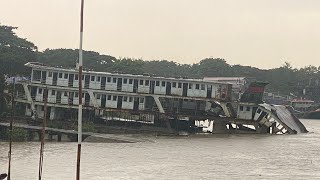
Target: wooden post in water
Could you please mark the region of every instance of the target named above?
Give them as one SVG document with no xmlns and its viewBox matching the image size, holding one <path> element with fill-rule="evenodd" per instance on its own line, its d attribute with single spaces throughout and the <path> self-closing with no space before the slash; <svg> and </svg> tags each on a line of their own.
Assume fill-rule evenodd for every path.
<svg viewBox="0 0 320 180">
<path fill-rule="evenodd" d="M 81 0 L 80 22 L 80 37 L 79 56 L 79 68 L 78 66 L 79 71 L 78 75 L 79 89 L 78 95 L 79 99 L 78 116 L 78 140 L 77 159 L 76 179 L 76 180 L 80 180 L 80 165 L 81 151 L 82 133 L 82 70 L 83 66 L 82 51 L 83 31 L 83 16 L 84 4 L 84 0 Z"/>
</svg>

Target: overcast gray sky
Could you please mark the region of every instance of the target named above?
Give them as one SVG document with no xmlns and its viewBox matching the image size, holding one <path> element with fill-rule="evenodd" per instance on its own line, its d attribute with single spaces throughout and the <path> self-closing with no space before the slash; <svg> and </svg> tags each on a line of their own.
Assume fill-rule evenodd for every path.
<svg viewBox="0 0 320 180">
<path fill-rule="evenodd" d="M 116 57 L 130 57 L 148 59 L 164 59 L 171 60 L 181 63 L 195 63 L 206 57 L 216 57 L 225 58 L 229 64 L 249 65 L 261 68 L 279 67 L 286 61 L 290 62 L 294 67 L 303 67 L 307 65 L 320 66 L 320 0 L 85 0 L 84 49 L 97 51 L 103 54 L 109 54 Z M 78 48 L 79 38 L 79 20 L 80 0 L 0 0 L 0 23 L 7 25 L 11 25 L 19 27 L 17 34 L 33 42 L 42 50 L 49 48 Z"/>
</svg>

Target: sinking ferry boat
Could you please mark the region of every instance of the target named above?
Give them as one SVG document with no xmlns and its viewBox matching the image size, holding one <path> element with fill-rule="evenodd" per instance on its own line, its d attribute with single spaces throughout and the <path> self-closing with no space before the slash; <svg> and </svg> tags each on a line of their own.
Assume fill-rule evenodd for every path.
<svg viewBox="0 0 320 180">
<path fill-rule="evenodd" d="M 24 111 L 24 115 L 41 119 L 44 115 L 44 101 L 47 100 L 47 118 L 51 120 L 68 121 L 77 119 L 77 114 L 79 99 L 78 91 L 79 81 L 82 81 L 84 109 L 83 119 L 106 127 L 103 132 L 109 133 L 122 132 L 153 132 L 176 134 L 180 132 L 196 133 L 204 129 L 196 121 L 211 121 L 212 133 L 227 133 L 292 134 L 307 132 L 306 128 L 291 112 L 287 107 L 270 105 L 262 102 L 262 97 L 266 83 L 256 82 L 250 84 L 240 99 L 232 99 L 232 83 L 217 82 L 195 79 L 169 78 L 138 75 L 88 71 L 84 71 L 82 77 L 78 76 L 77 69 L 67 69 L 47 66 L 40 63 L 31 62 L 24 65 L 31 69 L 31 76 L 29 80 L 23 80 L 16 82 L 18 86 L 15 99 L 17 103 Z"/>
</svg>

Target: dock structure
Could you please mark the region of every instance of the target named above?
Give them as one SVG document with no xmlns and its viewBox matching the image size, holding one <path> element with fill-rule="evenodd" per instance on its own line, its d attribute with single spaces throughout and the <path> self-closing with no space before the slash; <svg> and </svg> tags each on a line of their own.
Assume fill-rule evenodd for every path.
<svg viewBox="0 0 320 180">
<path fill-rule="evenodd" d="M 170 78 L 147 76 L 141 75 L 123 74 L 89 71 L 83 71 L 82 77 L 78 76 L 76 69 L 66 69 L 46 66 L 39 63 L 28 63 L 25 65 L 31 69 L 31 79 L 17 82 L 20 87 L 16 93 L 16 100 L 18 105 L 24 109 L 24 115 L 36 118 L 43 118 L 44 114 L 44 96 L 48 97 L 47 105 L 48 109 L 47 118 L 51 120 L 64 119 L 77 119 L 77 112 L 79 101 L 78 87 L 81 80 L 83 89 L 82 95 L 83 107 L 83 118 L 89 120 L 94 120 L 99 119 L 107 124 L 129 124 L 133 122 L 142 124 L 141 127 L 148 127 L 152 126 L 156 129 L 166 128 L 166 132 L 177 133 L 180 131 L 186 131 L 192 133 L 201 131 L 202 127 L 197 126 L 195 122 L 207 120 L 213 123 L 211 133 L 272 133 L 276 134 L 305 132 L 302 125 L 299 120 L 281 120 L 282 116 L 276 115 L 275 111 L 284 111 L 285 109 L 262 105 L 262 96 L 265 84 L 256 83 L 249 86 L 247 92 L 242 95 L 241 99 L 232 99 L 232 84 L 224 82 L 215 82 L 196 79 Z M 293 122 L 298 123 L 300 126 L 288 126 Z M 48 92 L 43 90 L 48 88 Z"/>
<path fill-rule="evenodd" d="M 89 132 L 83 132 L 82 135 L 84 140 L 90 137 L 92 139 L 99 139 L 99 142 L 110 142 L 129 143 L 134 143 L 144 141 L 141 139 L 135 138 L 123 135 L 119 135 L 105 134 Z M 78 135 L 78 131 L 55 128 L 46 127 L 46 135 L 47 133 L 50 140 L 54 134 L 55 135 L 57 136 L 57 141 L 61 141 L 62 134 L 68 137 L 70 141 L 76 141 Z M 26 130 L 30 133 L 29 134 L 33 133 L 37 133 L 40 141 L 42 128 L 43 127 L 29 125 L 17 123 L 12 126 L 15 128 L 21 128 Z M 0 127 L 9 128 L 11 124 L 7 123 L 0 123 Z M 34 137 L 29 137 L 30 139 L 28 140 L 34 140 Z"/>
</svg>

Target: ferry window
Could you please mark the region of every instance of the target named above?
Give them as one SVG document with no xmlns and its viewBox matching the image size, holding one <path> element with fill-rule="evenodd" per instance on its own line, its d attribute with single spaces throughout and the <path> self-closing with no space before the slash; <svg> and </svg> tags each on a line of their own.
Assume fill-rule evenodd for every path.
<svg viewBox="0 0 320 180">
<path fill-rule="evenodd" d="M 203 84 L 201 84 L 201 90 L 205 90 L 205 85 Z"/>
<path fill-rule="evenodd" d="M 59 73 L 59 78 L 62 78 L 62 73 Z"/>
<path fill-rule="evenodd" d="M 95 81 L 95 76 L 91 76 L 91 81 Z"/>
<path fill-rule="evenodd" d="M 182 83 L 178 83 L 178 88 L 181 88 L 182 87 Z"/>
<path fill-rule="evenodd" d="M 140 85 L 143 85 L 143 81 L 145 80 L 140 80 Z"/>
<path fill-rule="evenodd" d="M 52 72 L 49 72 L 48 77 L 52 77 Z"/>
<path fill-rule="evenodd" d="M 39 88 L 38 93 L 41 94 L 42 94 L 42 90 L 43 89 Z"/>
<path fill-rule="evenodd" d="M 129 79 L 129 84 L 132 84 L 133 83 L 133 79 Z"/>
<path fill-rule="evenodd" d="M 98 83 L 99 81 L 100 83 L 101 78 L 99 75 L 97 78 Z"/>
<path fill-rule="evenodd" d="M 111 95 L 108 95 L 107 100 L 111 100 Z"/>
<path fill-rule="evenodd" d="M 68 96 L 67 92 L 64 92 L 64 96 Z"/>
<path fill-rule="evenodd" d="M 144 98 L 140 98 L 140 103 L 144 103 Z"/>
<path fill-rule="evenodd" d="M 75 96 L 76 97 L 78 97 L 78 93 L 76 91 Z"/>
<path fill-rule="evenodd" d="M 240 106 L 240 111 L 243 111 L 243 106 Z"/>
<path fill-rule="evenodd" d="M 156 81 L 156 86 L 159 86 L 160 84 L 160 82 L 158 81 Z"/>
<path fill-rule="evenodd" d="M 35 70 L 33 70 L 33 80 L 38 81 L 41 79 L 41 71 Z"/>
<path fill-rule="evenodd" d="M 55 90 L 52 90 L 51 95 L 55 95 Z"/>
<path fill-rule="evenodd" d="M 257 112 L 259 115 L 261 113 L 261 109 L 258 109 Z"/>
<path fill-rule="evenodd" d="M 75 80 L 78 80 L 78 75 L 75 75 Z"/>
<path fill-rule="evenodd" d="M 128 79 L 126 78 L 124 78 L 123 83 L 126 84 L 127 84 Z"/>
<path fill-rule="evenodd" d="M 113 101 L 116 101 L 117 100 L 117 96 L 113 96 Z"/>
<path fill-rule="evenodd" d="M 146 86 L 149 86 L 149 80 L 146 80 L 145 83 Z"/>
<path fill-rule="evenodd" d="M 97 99 L 100 99 L 101 97 L 101 95 L 99 94 L 97 94 Z"/>
<path fill-rule="evenodd" d="M 162 81 L 162 85 L 164 88 L 165 84 L 165 81 Z"/>
<path fill-rule="evenodd" d="M 190 83 L 189 85 L 189 89 L 192 89 L 192 84 Z"/>
<path fill-rule="evenodd" d="M 251 108 L 250 107 L 246 107 L 246 111 L 250 111 Z"/>
<path fill-rule="evenodd" d="M 200 89 L 200 85 L 198 84 L 196 84 L 196 89 Z"/>
<path fill-rule="evenodd" d="M 129 97 L 129 102 L 132 102 L 133 98 L 131 97 Z"/>
<path fill-rule="evenodd" d="M 117 78 L 113 77 L 113 83 L 116 83 L 117 82 Z"/>
<path fill-rule="evenodd" d="M 173 82 L 172 87 L 176 88 L 176 82 Z"/>
<path fill-rule="evenodd" d="M 68 74 L 66 72 L 64 75 L 64 79 L 68 79 Z"/>
<path fill-rule="evenodd" d="M 111 82 L 111 77 L 107 77 L 107 82 Z"/>
<path fill-rule="evenodd" d="M 127 102 L 128 98 L 127 96 L 124 96 L 123 101 Z"/>
</svg>

